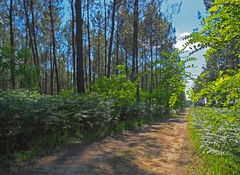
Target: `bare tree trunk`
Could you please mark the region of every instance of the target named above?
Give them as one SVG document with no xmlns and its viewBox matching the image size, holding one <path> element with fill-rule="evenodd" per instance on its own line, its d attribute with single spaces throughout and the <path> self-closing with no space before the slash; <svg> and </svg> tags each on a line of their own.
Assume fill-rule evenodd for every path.
<svg viewBox="0 0 240 175">
<path fill-rule="evenodd" d="M 117 20 L 117 24 L 116 39 L 116 75 L 118 75 L 118 67 L 117 67 L 119 64 L 119 25 L 120 27 L 119 23 L 119 19 Z"/>
<path fill-rule="evenodd" d="M 134 16 L 133 33 L 133 48 L 132 65 L 132 71 L 131 80 L 134 81 L 136 80 L 138 73 L 138 12 L 139 14 L 138 9 L 138 0 L 135 0 L 134 5 Z M 136 98 L 137 96 L 137 100 L 138 102 L 140 98 L 139 93 L 139 83 L 137 86 Z"/>
<path fill-rule="evenodd" d="M 87 30 L 88 34 L 88 55 L 89 61 L 88 59 L 89 63 L 89 71 L 88 69 L 89 73 L 88 73 L 89 75 L 89 87 L 91 92 L 91 89 L 92 74 L 91 65 L 92 67 L 91 62 L 91 43 L 90 28 L 90 19 L 89 4 L 89 0 L 87 0 L 87 20 L 88 32 Z"/>
<path fill-rule="evenodd" d="M 148 75 L 145 75 L 146 79 L 145 77 L 145 90 L 148 91 Z M 147 57 L 145 53 L 144 66 L 144 71 L 147 72 Z"/>
<path fill-rule="evenodd" d="M 83 61 L 83 41 L 82 34 L 83 30 L 82 11 L 82 7 L 81 0 L 76 0 L 75 8 L 76 16 L 76 32 L 77 30 L 76 36 L 77 54 L 77 92 L 80 93 L 84 93 L 85 91 L 84 82 L 84 78 Z"/>
<path fill-rule="evenodd" d="M 70 75 L 70 68 L 69 59 L 68 58 L 66 59 L 67 63 L 67 88 L 69 91 L 70 87 L 70 78 L 71 80 Z M 69 51 L 70 51 L 70 50 L 69 49 Z M 70 55 L 70 52 L 69 53 Z"/>
<path fill-rule="evenodd" d="M 141 62 L 142 72 L 144 72 L 144 59 L 143 59 L 145 56 L 145 48 L 142 52 L 142 57 Z M 144 89 L 144 76 L 142 76 L 141 79 L 141 89 Z"/>
<path fill-rule="evenodd" d="M 48 88 L 47 87 L 48 83 L 47 85 L 48 81 L 48 76 L 47 72 L 48 60 L 47 58 L 50 57 L 48 55 L 48 51 L 46 47 L 45 59 L 43 60 L 45 61 L 44 74 L 45 78 L 44 76 L 44 94 L 47 94 L 48 93 L 48 89 L 47 91 Z"/>
<path fill-rule="evenodd" d="M 98 30 L 97 45 L 97 74 L 99 78 L 100 76 L 100 27 Z"/>
<path fill-rule="evenodd" d="M 151 78 L 150 81 L 151 79 L 150 86 L 150 93 L 152 93 L 153 89 L 153 52 L 152 39 L 152 35 L 150 38 L 150 53 L 151 61 L 150 59 L 151 73 Z"/>
<path fill-rule="evenodd" d="M 156 42 L 155 55 L 155 61 L 159 60 L 157 59 L 158 57 L 158 51 L 157 44 Z M 155 87 L 158 83 L 158 76 L 155 76 L 156 79 L 155 83 L 156 81 Z M 155 66 L 155 72 L 158 68 L 157 64 L 156 63 Z"/>
<path fill-rule="evenodd" d="M 104 0 L 104 41 L 105 55 L 104 54 L 105 58 L 104 65 L 104 71 L 106 77 L 107 75 L 107 13 L 106 4 L 106 0 Z"/>
<path fill-rule="evenodd" d="M 38 51 L 36 39 L 35 30 L 35 18 L 33 8 L 33 0 L 30 1 L 31 6 L 30 4 L 31 8 L 32 22 L 32 29 L 33 41 L 35 52 L 36 56 L 35 54 L 37 63 L 38 67 L 39 65 L 39 60 Z"/>
<path fill-rule="evenodd" d="M 128 78 L 128 53 L 126 48 L 125 50 L 125 68 L 126 78 Z"/>
<path fill-rule="evenodd" d="M 50 94 L 53 95 L 54 87 L 54 66 L 52 56 L 52 48 L 50 45 L 50 54 L 49 52 L 50 58 L 50 72 L 51 76 L 50 85 Z"/>
<path fill-rule="evenodd" d="M 87 51 L 88 53 L 87 49 L 85 51 L 84 48 L 86 48 L 88 47 L 86 43 L 83 43 L 83 57 L 84 65 L 83 64 L 84 68 L 84 81 L 85 89 L 88 89 L 88 80 L 87 65 L 87 58 L 88 60 L 87 55 Z M 85 6 L 86 8 L 88 4 L 87 5 L 87 1 L 83 0 L 83 8 L 82 6 L 83 10 Z M 86 17 L 84 16 L 85 14 L 83 11 L 82 14 L 82 20 Z M 81 35 L 84 35 L 84 31 L 82 31 L 83 34 Z M 86 5 L 85 3 L 86 1 Z"/>
<path fill-rule="evenodd" d="M 111 28 L 110 41 L 109 45 L 108 58 L 108 66 L 107 77 L 110 77 L 111 73 L 111 61 L 112 47 L 113 41 L 114 31 L 115 23 L 114 25 L 115 21 L 115 16 L 116 4 L 116 0 L 114 0 L 113 3 L 112 18 L 112 24 Z"/>
<path fill-rule="evenodd" d="M 74 0 L 72 0 L 71 3 L 71 7 L 72 21 L 72 25 L 71 23 L 72 27 L 72 61 L 73 65 L 72 63 L 73 69 L 73 86 L 75 86 L 76 82 L 76 61 L 75 46 L 75 31 L 74 33 L 75 26 L 75 22 L 74 7 Z"/>
<path fill-rule="evenodd" d="M 58 69 L 56 55 L 55 37 L 54 24 L 52 9 L 52 0 L 50 0 L 49 3 L 50 14 L 51 28 L 52 39 L 53 53 L 53 61 L 55 69 L 57 89 L 57 93 L 61 92 L 60 91 L 59 77 L 58 73 Z"/>
<path fill-rule="evenodd" d="M 11 52 L 12 50 L 10 62 L 11 69 L 10 67 L 11 79 L 11 84 L 13 89 L 15 89 L 16 85 L 15 78 L 15 67 L 14 52 L 14 38 L 13 23 L 13 0 L 10 0 L 9 16 L 10 26 L 10 38 Z"/>
</svg>

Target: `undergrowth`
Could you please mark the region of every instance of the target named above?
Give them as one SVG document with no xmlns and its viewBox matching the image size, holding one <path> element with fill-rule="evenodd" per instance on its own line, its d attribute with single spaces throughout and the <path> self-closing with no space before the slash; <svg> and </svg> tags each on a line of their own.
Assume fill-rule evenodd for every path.
<svg viewBox="0 0 240 175">
<path fill-rule="evenodd" d="M 8 92 L 0 93 L 0 158 L 1 166 L 13 165 L 14 164 L 20 165 L 27 160 L 29 160 L 37 156 L 42 156 L 51 153 L 64 145 L 71 143 L 90 141 L 103 137 L 112 133 L 116 133 L 148 123 L 154 120 L 154 116 L 159 116 L 152 108 L 145 104 L 141 103 L 119 103 L 117 98 L 107 98 L 101 95 L 95 93 L 91 93 L 83 95 L 72 95 L 46 96 L 42 96 L 37 93 L 26 91 L 10 91 Z"/>
<path fill-rule="evenodd" d="M 240 173 L 240 112 L 239 110 L 212 108 L 195 108 L 190 110 L 189 121 L 189 134 L 190 140 L 194 147 L 194 151 L 196 151 L 199 163 L 196 168 L 193 168 L 194 174 L 205 175 L 239 175 Z"/>
</svg>

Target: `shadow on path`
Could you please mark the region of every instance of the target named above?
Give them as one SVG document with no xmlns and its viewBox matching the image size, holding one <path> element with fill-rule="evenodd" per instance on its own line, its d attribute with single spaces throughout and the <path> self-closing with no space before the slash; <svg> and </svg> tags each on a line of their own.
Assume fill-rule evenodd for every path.
<svg viewBox="0 0 240 175">
<path fill-rule="evenodd" d="M 40 159 L 32 166 L 29 165 L 21 169 L 15 170 L 7 174 L 16 175 L 93 175 L 159 175 L 164 174 L 175 175 L 175 174 L 179 175 L 183 174 L 179 161 L 186 133 L 187 122 L 185 118 L 186 114 L 178 116 L 178 118 L 161 120 L 151 125 L 146 125 L 140 128 L 133 129 L 114 136 L 109 136 L 102 140 L 91 144 L 76 144 L 70 146 L 62 152 L 58 154 Z"/>
</svg>

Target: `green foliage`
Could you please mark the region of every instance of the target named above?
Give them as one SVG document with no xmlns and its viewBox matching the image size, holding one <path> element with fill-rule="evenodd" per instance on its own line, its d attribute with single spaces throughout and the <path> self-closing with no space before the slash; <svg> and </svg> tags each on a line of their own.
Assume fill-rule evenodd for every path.
<svg viewBox="0 0 240 175">
<path fill-rule="evenodd" d="M 14 69 L 14 76 L 18 77 L 20 81 L 20 88 L 26 88 L 34 90 L 38 87 L 37 69 L 35 65 L 30 64 L 26 64 L 32 61 L 30 50 L 26 48 L 18 49 L 20 50 L 14 49 L 14 50 L 10 47 L 1 47 L 0 50 L 0 77 L 3 81 L 9 73 L 10 69 Z M 15 65 L 11 65 L 11 59 L 13 59 L 15 63 Z"/>
<path fill-rule="evenodd" d="M 185 105 L 185 89 L 186 79 L 190 74 L 185 70 L 190 66 L 186 66 L 187 62 L 192 60 L 195 58 L 188 58 L 184 60 L 181 60 L 179 56 L 180 52 L 178 51 L 174 51 L 176 52 L 170 53 L 163 52 L 162 55 L 164 59 L 159 61 L 154 62 L 157 65 L 161 64 L 161 68 L 155 71 L 155 74 L 160 76 L 160 80 L 157 86 L 154 90 L 152 94 L 152 98 L 155 98 L 158 104 L 159 105 L 164 107 L 165 108 L 170 108 L 172 109 L 182 107 Z"/>
<path fill-rule="evenodd" d="M 193 143 L 196 150 L 201 160 L 197 174 L 213 174 L 224 175 L 226 174 L 237 175 L 240 173 L 240 169 L 239 165 L 240 161 L 239 154 L 240 156 L 240 127 L 240 120 L 239 116 L 240 112 L 239 110 L 219 109 L 213 108 L 194 108 L 196 109 L 191 109 L 189 118 L 190 120 L 189 124 L 190 138 Z"/>
<path fill-rule="evenodd" d="M 221 72 L 216 80 L 208 83 L 205 83 L 201 89 L 197 92 L 196 93 L 192 92 L 192 102 L 196 102 L 206 97 L 208 101 L 207 105 L 210 106 L 229 107 L 231 101 L 234 108 L 239 108 L 240 92 L 240 71 L 238 71 L 238 72 L 229 70 L 228 73 L 224 74 Z"/>
<path fill-rule="evenodd" d="M 97 79 L 97 80 L 93 85 L 92 87 L 93 91 L 97 93 L 102 95 L 107 98 L 115 99 L 118 104 L 116 105 L 121 106 L 125 106 L 132 105 L 135 103 L 136 99 L 136 84 L 126 79 L 125 75 L 121 74 L 120 75 L 109 77 L 111 78 L 104 77 Z"/>
<path fill-rule="evenodd" d="M 152 111 L 147 108 L 144 104 L 138 103 L 140 104 L 123 103 L 122 98 L 118 99 L 113 99 L 94 93 L 78 96 L 80 95 L 54 96 L 42 96 L 35 92 L 25 91 L 19 91 L 0 92 L 0 139 L 2 143 L 0 145 L 0 153 L 1 157 L 0 161 L 10 160 L 21 161 L 32 157 L 36 155 L 48 153 L 64 144 L 71 142 L 73 140 L 83 141 L 93 139 L 97 137 L 101 137 L 111 132 L 119 132 L 128 128 L 140 125 L 148 121 L 151 121 L 151 115 Z"/>
<path fill-rule="evenodd" d="M 222 0 L 215 0 L 211 3 L 212 7 L 209 10 L 209 15 L 203 21 L 203 29 L 199 32 L 193 33 L 185 38 L 189 39 L 189 44 L 200 43 L 199 47 L 209 48 L 206 54 L 207 58 L 218 52 L 224 50 L 222 49 L 230 48 L 229 51 L 237 57 L 239 57 L 238 47 L 239 47 L 239 32 L 240 27 L 239 18 L 240 11 L 239 9 L 240 1 L 236 0 L 235 1 L 229 0 L 228 1 Z"/>
</svg>

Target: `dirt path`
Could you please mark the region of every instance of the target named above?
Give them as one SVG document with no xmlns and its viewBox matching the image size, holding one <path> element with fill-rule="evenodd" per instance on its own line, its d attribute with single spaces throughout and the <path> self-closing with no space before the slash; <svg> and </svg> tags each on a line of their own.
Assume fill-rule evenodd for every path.
<svg viewBox="0 0 240 175">
<path fill-rule="evenodd" d="M 33 166 L 26 167 L 25 169 L 17 172 L 13 172 L 10 174 L 39 175 L 183 175 L 183 166 L 181 163 L 182 152 L 186 136 L 187 125 L 186 114 L 182 114 L 177 119 L 168 119 L 130 131 L 125 132 L 116 136 L 111 136 L 107 137 L 101 141 L 88 145 L 76 145 L 56 155 L 47 157 L 40 160 Z"/>
</svg>

